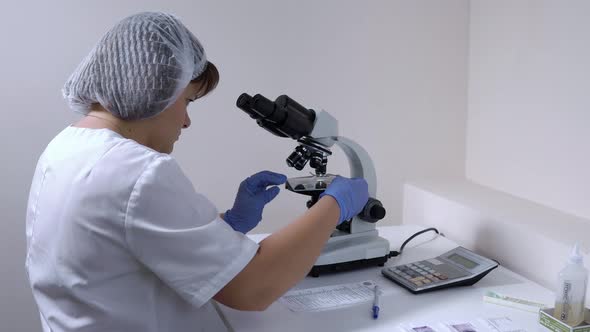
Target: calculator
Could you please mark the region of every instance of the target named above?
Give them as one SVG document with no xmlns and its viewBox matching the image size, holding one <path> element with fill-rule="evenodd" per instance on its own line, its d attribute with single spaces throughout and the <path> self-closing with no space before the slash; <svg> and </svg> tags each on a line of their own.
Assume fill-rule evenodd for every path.
<svg viewBox="0 0 590 332">
<path fill-rule="evenodd" d="M 402 286 L 415 294 L 451 287 L 473 285 L 487 274 L 498 266 L 497 262 L 482 256 L 462 247 L 458 247 L 446 253 L 434 258 L 397 266 L 382 268 L 382 275 Z"/>
</svg>

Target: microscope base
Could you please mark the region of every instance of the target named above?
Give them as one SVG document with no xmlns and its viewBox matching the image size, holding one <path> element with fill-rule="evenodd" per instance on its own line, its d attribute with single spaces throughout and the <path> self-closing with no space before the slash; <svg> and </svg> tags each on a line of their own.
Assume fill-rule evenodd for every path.
<svg viewBox="0 0 590 332">
<path fill-rule="evenodd" d="M 369 231 L 353 234 L 336 231 L 334 233 L 322 251 L 322 253 L 309 273 L 310 276 L 317 277 L 322 273 L 344 271 L 363 267 L 376 266 L 383 266 L 389 257 L 389 242 L 385 239 L 378 236 L 378 231 L 374 229 Z"/>
<path fill-rule="evenodd" d="M 370 259 L 365 259 L 361 260 L 345 262 L 338 263 L 325 265 L 314 265 L 310 271 L 308 275 L 314 277 L 319 277 L 320 274 L 339 272 L 357 269 L 366 267 L 379 266 L 384 266 L 388 259 L 388 255 L 384 256 Z"/>
</svg>

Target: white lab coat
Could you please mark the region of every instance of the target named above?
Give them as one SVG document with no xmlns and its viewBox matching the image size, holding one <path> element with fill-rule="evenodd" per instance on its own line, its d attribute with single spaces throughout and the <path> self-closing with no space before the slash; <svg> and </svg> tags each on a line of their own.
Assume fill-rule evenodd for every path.
<svg viewBox="0 0 590 332">
<path fill-rule="evenodd" d="M 52 140 L 39 160 L 31 187 L 26 220 L 27 251 L 26 266 L 35 300 L 38 306 L 44 331 L 175 331 L 206 331 L 222 329 L 219 319 L 209 300 L 240 271 L 254 255 L 259 245 L 235 231 L 220 218 L 217 209 L 206 197 L 198 193 L 172 157 L 157 152 L 106 129 L 89 129 L 68 127 Z"/>
</svg>

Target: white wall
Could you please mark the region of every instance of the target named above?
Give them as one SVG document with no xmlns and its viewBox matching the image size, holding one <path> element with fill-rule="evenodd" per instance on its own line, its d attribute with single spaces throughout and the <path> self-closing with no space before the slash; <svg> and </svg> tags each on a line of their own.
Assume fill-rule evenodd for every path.
<svg viewBox="0 0 590 332">
<path fill-rule="evenodd" d="M 174 153 L 199 191 L 205 192 L 220 208 L 230 207 L 239 181 L 252 173 L 266 168 L 296 176 L 305 174 L 287 169 L 284 160 L 295 145 L 292 141 L 279 139 L 262 130 L 234 105 L 241 92 L 260 92 L 272 98 L 285 93 L 311 108 L 328 110 L 339 119 L 342 134 L 360 142 L 374 158 L 379 182 L 378 195 L 388 209 L 388 223 L 398 223 L 401 217 L 402 183 L 405 178 L 424 174 L 463 175 L 466 108 L 468 1 L 336 1 L 262 1 L 117 1 L 94 1 L 4 2 L 0 6 L 4 16 L 0 23 L 2 46 L 0 107 L 3 113 L 0 136 L 5 157 L 2 167 L 0 242 L 0 295 L 0 321 L 5 331 L 32 331 L 40 328 L 24 270 L 25 243 L 24 222 L 27 195 L 36 160 L 49 140 L 77 117 L 68 110 L 59 93 L 63 82 L 106 30 L 124 16 L 142 10 L 165 10 L 178 14 L 203 42 L 211 60 L 220 68 L 222 80 L 216 92 L 192 107 L 193 126 L 183 136 Z M 273 231 L 303 211 L 305 198 L 285 192 L 265 211 L 264 224 L 256 231 Z M 329 164 L 329 171 L 346 174 L 348 165 L 338 151 Z"/>
<path fill-rule="evenodd" d="M 471 1 L 468 115 L 466 165 L 466 177 L 476 182 L 590 220 L 590 108 L 590 95 L 588 89 L 590 82 L 590 44 L 587 34 L 590 29 L 590 2 L 582 0 L 575 1 L 543 0 L 515 1 L 510 0 L 482 1 Z"/>
</svg>

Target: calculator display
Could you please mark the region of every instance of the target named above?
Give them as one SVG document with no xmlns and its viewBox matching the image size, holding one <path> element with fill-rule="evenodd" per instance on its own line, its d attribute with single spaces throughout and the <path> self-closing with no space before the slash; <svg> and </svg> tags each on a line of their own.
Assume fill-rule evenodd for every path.
<svg viewBox="0 0 590 332">
<path fill-rule="evenodd" d="M 479 264 L 476 263 L 460 255 L 456 254 L 451 255 L 446 258 L 454 262 L 463 266 L 468 269 L 471 269 L 479 265 Z"/>
</svg>

